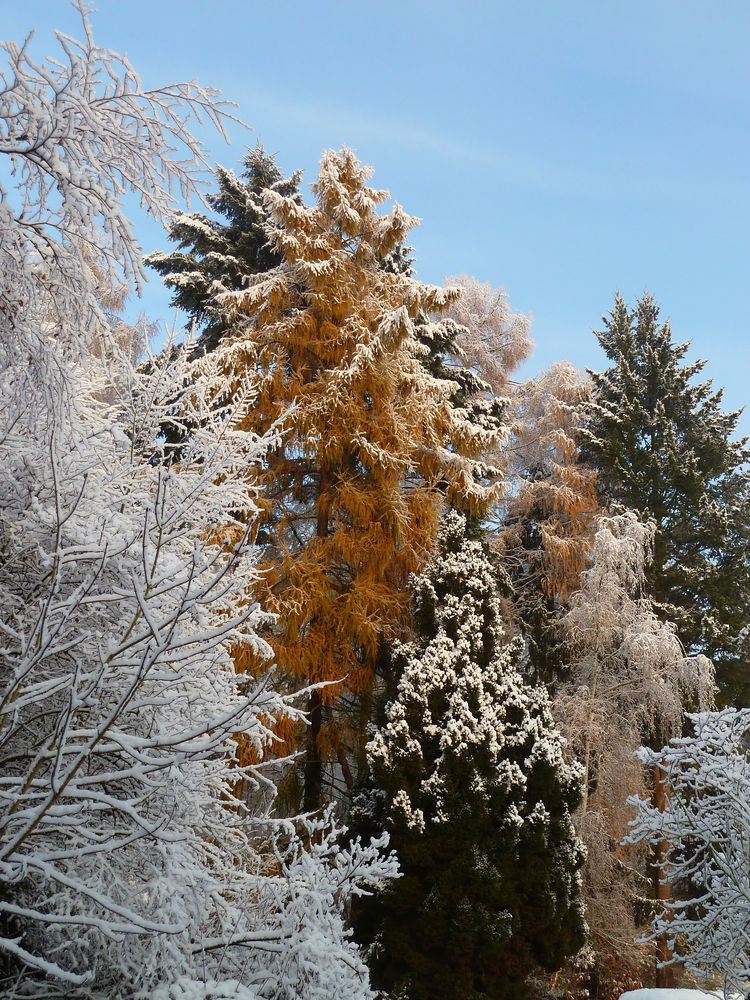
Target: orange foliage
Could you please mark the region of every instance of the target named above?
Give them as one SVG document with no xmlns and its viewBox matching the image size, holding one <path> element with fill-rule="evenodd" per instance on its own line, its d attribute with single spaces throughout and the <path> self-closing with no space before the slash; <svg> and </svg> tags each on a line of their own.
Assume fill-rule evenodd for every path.
<svg viewBox="0 0 750 1000">
<path fill-rule="evenodd" d="M 515 398 L 515 417 L 509 449 L 511 470 L 516 476 L 515 489 L 507 504 L 508 518 L 498 541 L 510 565 L 515 564 L 518 587 L 536 577 L 544 595 L 562 604 L 579 587 L 581 574 L 587 565 L 598 509 L 595 473 L 579 464 L 576 435 L 579 406 L 588 396 L 588 384 L 579 372 L 566 361 L 553 366 L 541 376 L 522 385 Z M 539 543 L 537 548 L 524 547 L 523 543 L 530 524 L 536 529 Z"/>
<path fill-rule="evenodd" d="M 254 482 L 260 487 L 266 514 L 258 535 L 265 552 L 256 598 L 279 618 L 270 637 L 277 663 L 293 687 L 321 681 L 328 685 L 310 699 L 311 722 L 307 737 L 307 763 L 343 758 L 340 751 L 360 739 L 361 719 L 346 723 L 337 709 L 343 695 L 366 697 L 373 685 L 375 660 L 381 640 L 402 634 L 409 624 L 408 575 L 420 568 L 435 539 L 438 516 L 445 499 L 472 510 L 481 510 L 496 494 L 477 459 L 494 443 L 494 433 L 466 427 L 449 405 L 451 384 L 425 373 L 413 322 L 421 310 L 440 311 L 461 295 L 458 290 L 425 285 L 406 274 L 386 273 L 377 262 L 398 246 L 415 223 L 397 204 L 386 216 L 375 211 L 389 195 L 366 186 L 370 172 L 346 149 L 324 153 L 312 208 L 270 191 L 266 195 L 273 222 L 269 233 L 284 262 L 272 272 L 249 277 L 246 289 L 219 297 L 233 330 L 220 349 L 227 374 L 255 372 L 259 392 L 241 427 L 256 434 L 278 424 L 279 440 Z M 291 748 L 299 735 L 279 728 Z M 254 663 L 238 658 L 238 669 L 254 669 Z M 316 793 L 305 797 L 313 805 Z"/>
</svg>

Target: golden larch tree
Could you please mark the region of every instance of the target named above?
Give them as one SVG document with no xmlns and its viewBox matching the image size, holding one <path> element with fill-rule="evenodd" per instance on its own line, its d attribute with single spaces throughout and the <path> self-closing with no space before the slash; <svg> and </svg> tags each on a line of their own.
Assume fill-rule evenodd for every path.
<svg viewBox="0 0 750 1000">
<path fill-rule="evenodd" d="M 517 385 L 511 399 L 511 434 L 504 452 L 504 471 L 512 484 L 499 510 L 500 517 L 493 540 L 514 583 L 516 608 L 529 644 L 530 661 L 538 679 L 555 683 L 567 666 L 567 656 L 558 624 L 570 597 L 580 587 L 581 575 L 588 565 L 599 510 L 595 474 L 580 461 L 577 443 L 582 403 L 588 398 L 589 386 L 585 377 L 569 362 L 556 363 L 538 377 Z"/>
<path fill-rule="evenodd" d="M 518 478 L 509 525 L 517 540 L 532 519 L 537 525 L 541 545 L 536 554 L 527 557 L 540 579 L 540 587 L 546 596 L 565 601 L 580 585 L 580 577 L 588 562 L 598 510 L 595 473 L 580 462 L 577 441 L 582 406 L 589 394 L 589 381 L 570 362 L 558 362 L 538 377 L 522 384 L 515 395 L 510 449 Z"/>
<path fill-rule="evenodd" d="M 269 239 L 283 260 L 273 271 L 249 277 L 245 288 L 218 296 L 231 327 L 219 348 L 227 373 L 256 373 L 258 395 L 244 429 L 258 434 L 278 425 L 278 441 L 254 479 L 265 495 L 265 517 L 257 538 L 263 549 L 262 584 L 255 597 L 278 618 L 271 640 L 278 666 L 294 686 L 326 683 L 309 693 L 304 766 L 304 808 L 316 809 L 322 801 L 325 765 L 337 761 L 344 780 L 351 782 L 351 751 L 359 745 L 380 642 L 401 635 L 409 622 L 408 576 L 421 566 L 435 539 L 439 512 L 446 501 L 478 513 L 495 497 L 494 471 L 481 456 L 497 442 L 497 423 L 477 422 L 450 401 L 455 383 L 429 375 L 419 360 L 425 349 L 417 337 L 414 322 L 421 310 L 435 313 L 457 300 L 459 289 L 425 285 L 408 274 L 388 272 L 381 264 L 416 223 L 397 203 L 386 215 L 376 210 L 390 195 L 367 186 L 371 172 L 347 149 L 323 153 L 312 207 L 269 190 L 265 196 L 270 215 Z M 252 671 L 254 664 L 239 659 L 238 669 Z M 283 733 L 289 746 L 295 734 Z"/>
</svg>

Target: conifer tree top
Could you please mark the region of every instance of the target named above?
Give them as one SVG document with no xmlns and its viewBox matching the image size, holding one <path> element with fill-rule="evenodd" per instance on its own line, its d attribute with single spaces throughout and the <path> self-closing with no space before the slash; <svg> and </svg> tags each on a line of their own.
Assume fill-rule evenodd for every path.
<svg viewBox="0 0 750 1000">
<path fill-rule="evenodd" d="M 407 214 L 397 202 L 383 215 L 376 210 L 390 195 L 367 184 L 373 169 L 360 163 L 350 148 L 323 152 L 318 179 L 312 187 L 317 201 L 309 206 L 272 188 L 263 197 L 269 220 L 264 229 L 281 262 L 271 271 L 246 276 L 243 288 L 216 294 L 216 305 L 233 331 L 225 349 L 230 365 L 256 365 L 267 388 L 262 388 L 259 405 L 285 406 L 295 399 L 297 427 L 307 436 L 303 448 L 324 449 L 328 460 L 339 461 L 347 447 L 360 452 L 366 464 L 416 469 L 429 481 L 446 480 L 449 498 L 474 510 L 485 506 L 498 492 L 497 471 L 481 459 L 502 434 L 497 414 L 488 412 L 482 421 L 466 408 L 451 405 L 451 396 L 463 387 L 457 382 L 430 374 L 421 362 L 429 347 L 419 340 L 418 320 L 426 312 L 438 312 L 460 297 L 460 288 L 424 284 L 408 274 L 385 270 L 380 262 L 402 246 L 418 219 Z M 392 400 L 382 411 L 354 406 L 358 392 L 373 401 Z M 373 424 L 365 434 L 363 419 Z"/>
<path fill-rule="evenodd" d="M 643 487 L 652 484 L 657 472 L 681 473 L 683 490 L 700 489 L 705 483 L 723 474 L 729 463 L 735 465 L 747 460 L 750 455 L 743 442 L 730 441 L 742 411 L 724 412 L 720 409 L 723 390 L 714 391 L 712 381 L 694 382 L 705 366 L 705 359 L 681 365 L 691 342 L 673 343 L 670 322 L 659 323 L 660 308 L 648 292 L 630 310 L 618 292 L 612 312 L 603 318 L 604 330 L 594 333 L 613 366 L 602 372 L 588 371 L 594 383 L 594 398 L 590 408 L 592 419 L 582 434 L 593 457 L 609 459 L 598 464 L 603 491 L 646 516 L 659 516 L 660 494 L 658 490 L 644 500 Z"/>
<path fill-rule="evenodd" d="M 410 767 L 416 763 L 414 733 L 423 731 L 421 755 L 425 781 L 413 799 L 410 823 L 424 821 L 423 809 L 438 821 L 448 813 L 445 795 L 466 797 L 468 788 L 456 786 L 457 768 L 463 773 L 467 753 L 473 758 L 471 790 L 482 798 L 499 782 L 510 796 L 511 785 L 518 781 L 521 800 L 524 780 L 522 773 L 505 773 L 508 757 L 515 757 L 514 747 L 525 747 L 528 762 L 547 753 L 550 767 L 565 775 L 569 796 L 577 778 L 563 761 L 559 737 L 544 730 L 552 727 L 545 690 L 527 687 L 514 666 L 521 652 L 516 643 L 505 644 L 497 591 L 497 575 L 483 542 L 467 539 L 467 520 L 463 513 L 448 511 L 441 528 L 437 552 L 420 576 L 413 578 L 415 641 L 396 645 L 395 666 L 401 677 L 396 698 L 388 707 L 388 725 L 368 747 L 374 772 L 394 767 L 403 752 Z M 409 810 L 403 794 L 393 808 Z M 405 747 L 400 739 L 410 733 Z"/>
<path fill-rule="evenodd" d="M 216 213 L 212 218 L 200 212 L 176 212 L 167 230 L 169 237 L 178 246 L 170 252 L 154 251 L 146 257 L 146 263 L 160 274 L 164 282 L 173 292 L 171 304 L 186 311 L 202 329 L 202 343 L 212 349 L 225 331 L 225 325 L 215 300 L 216 292 L 242 288 L 246 275 L 268 271 L 279 263 L 281 258 L 269 243 L 267 234 L 268 212 L 263 195 L 268 190 L 299 201 L 300 170 L 285 178 L 277 165 L 275 155 L 267 153 L 260 142 L 243 158 L 243 170 L 239 176 L 220 165 L 216 166 L 217 192 L 206 196 L 207 205 Z"/>
<path fill-rule="evenodd" d="M 689 343 L 673 343 L 670 322 L 660 322 L 658 306 L 648 292 L 630 310 L 619 294 L 597 337 L 612 365 L 603 372 L 592 372 L 593 395 L 582 432 L 582 454 L 597 470 L 599 495 L 605 503 L 618 503 L 655 522 L 654 561 L 647 574 L 647 591 L 661 607 L 664 615 L 676 622 L 681 640 L 689 652 L 704 652 L 715 661 L 720 684 L 728 682 L 723 666 L 747 661 L 741 637 L 750 612 L 750 590 L 744 569 L 750 556 L 750 481 L 745 467 L 750 457 L 746 441 L 733 439 L 740 413 L 721 410 L 722 390 L 713 389 L 711 380 L 697 381 L 705 361 L 685 362 Z"/>
</svg>

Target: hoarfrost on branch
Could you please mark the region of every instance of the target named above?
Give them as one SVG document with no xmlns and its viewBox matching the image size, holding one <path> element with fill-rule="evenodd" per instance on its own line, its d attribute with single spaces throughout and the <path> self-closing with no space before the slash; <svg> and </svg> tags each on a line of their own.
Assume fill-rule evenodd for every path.
<svg viewBox="0 0 750 1000">
<path fill-rule="evenodd" d="M 0 91 L 0 144 L 14 184 L 0 190 L 0 682 L 0 979 L 4 996 L 215 996 L 231 979 L 236 997 L 370 998 L 367 974 L 343 922 L 348 899 L 397 871 L 378 843 L 341 850 L 332 816 L 274 822 L 269 811 L 274 788 L 259 764 L 239 767 L 235 751 L 238 732 L 262 755 L 276 717 L 299 711 L 274 689 L 272 669 L 254 679 L 235 673 L 232 654 L 240 646 L 267 651 L 258 631 L 269 619 L 246 596 L 256 572 L 249 536 L 256 510 L 246 474 L 275 440 L 275 429 L 262 438 L 236 430 L 253 402 L 254 385 L 234 378 L 230 389 L 217 366 L 205 358 L 191 361 L 189 342 L 135 368 L 110 312 L 127 288 L 141 286 L 140 250 L 122 208 L 126 192 L 135 192 L 149 211 L 162 218 L 171 205 L 171 190 L 196 191 L 202 153 L 186 122 L 203 115 L 221 129 L 223 112 L 211 93 L 192 83 L 147 92 L 126 60 L 94 45 L 85 7 L 80 3 L 85 42 L 58 35 L 64 59 L 36 65 L 25 46 L 5 45 L 11 64 Z M 167 422 L 182 431 L 180 449 L 173 450 L 161 432 Z"/>
</svg>

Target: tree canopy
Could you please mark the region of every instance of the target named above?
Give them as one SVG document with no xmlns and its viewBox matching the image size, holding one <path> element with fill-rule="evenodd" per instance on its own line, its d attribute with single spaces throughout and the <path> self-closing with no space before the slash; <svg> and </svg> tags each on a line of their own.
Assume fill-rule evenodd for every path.
<svg viewBox="0 0 750 1000">
<path fill-rule="evenodd" d="M 597 472 L 597 488 L 604 504 L 620 504 L 655 522 L 654 558 L 646 574 L 646 587 L 666 618 L 673 620 L 687 652 L 703 652 L 714 660 L 723 697 L 747 699 L 748 667 L 743 637 L 750 612 L 750 584 L 745 570 L 750 554 L 750 483 L 745 465 L 750 457 L 745 441 L 733 439 L 740 413 L 721 411 L 722 390 L 714 391 L 711 381 L 695 382 L 706 362 L 684 363 L 689 343 L 673 343 L 670 323 L 660 322 L 658 304 L 646 293 L 630 310 L 619 294 L 597 337 L 612 366 L 604 371 L 591 373 L 595 388 L 582 434 L 583 454 Z"/>
<path fill-rule="evenodd" d="M 279 442 L 252 478 L 264 493 L 266 516 L 258 537 L 266 552 L 259 598 L 279 619 L 279 626 L 269 636 L 279 668 L 303 683 L 327 682 L 311 699 L 305 771 L 305 804 L 312 809 L 321 801 L 324 762 L 336 758 L 346 771 L 347 721 L 334 711 L 341 692 L 365 695 L 371 687 L 378 646 L 384 636 L 397 634 L 408 622 L 407 574 L 419 567 L 431 545 L 443 496 L 479 510 L 494 495 L 493 471 L 480 457 L 499 432 L 496 419 L 478 423 L 449 402 L 457 383 L 430 375 L 420 361 L 424 351 L 414 322 L 423 310 L 438 310 L 460 294 L 383 268 L 380 261 L 403 242 L 414 221 L 397 205 L 383 217 L 376 210 L 388 195 L 367 185 L 370 169 L 361 166 L 350 150 L 324 153 L 311 207 L 271 189 L 265 192 L 271 245 L 283 262 L 269 272 L 248 277 L 244 288 L 217 294 L 217 304 L 233 328 L 219 346 L 218 356 L 228 375 L 253 372 L 258 390 L 255 404 L 240 427 L 260 434 L 279 426 Z"/>
<path fill-rule="evenodd" d="M 528 973 L 537 965 L 553 971 L 582 944 L 584 936 L 579 874 L 584 855 L 572 828 L 571 813 L 580 799 L 579 771 L 565 762 L 545 689 L 528 687 L 516 669 L 520 646 L 504 642 L 494 569 L 482 542 L 468 539 L 465 515 L 451 510 L 442 525 L 437 552 L 414 584 L 415 638 L 392 651 L 398 688 L 367 750 L 373 783 L 374 819 L 384 823 L 404 873 L 395 893 L 383 892 L 363 920 L 363 933 L 370 938 L 375 983 L 412 999 L 519 998 Z"/>
<path fill-rule="evenodd" d="M 301 174 L 296 172 L 287 178 L 283 176 L 273 156 L 259 143 L 244 156 L 241 176 L 219 165 L 215 168 L 218 192 L 206 195 L 206 202 L 215 214 L 177 212 L 167 226 L 167 234 L 178 246 L 170 252 L 154 251 L 145 258 L 147 265 L 158 272 L 167 286 L 173 290 L 172 304 L 186 312 L 199 325 L 202 346 L 212 350 L 226 329 L 222 311 L 217 306 L 216 287 L 224 291 L 242 289 L 246 276 L 267 271 L 281 263 L 280 254 L 270 245 L 266 228 L 270 215 L 263 196 L 266 189 L 299 200 L 298 192 Z"/>
</svg>

